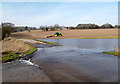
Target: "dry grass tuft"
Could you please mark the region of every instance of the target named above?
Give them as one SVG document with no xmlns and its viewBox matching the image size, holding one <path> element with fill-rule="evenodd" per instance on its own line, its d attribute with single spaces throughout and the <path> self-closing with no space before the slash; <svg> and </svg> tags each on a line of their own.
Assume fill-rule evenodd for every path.
<svg viewBox="0 0 120 84">
<path fill-rule="evenodd" d="M 114 51 L 116 52 L 120 52 L 120 46 Z"/>
<path fill-rule="evenodd" d="M 23 53 L 21 54 L 28 52 L 31 48 L 29 45 L 20 40 L 17 40 L 13 38 L 7 38 L 3 40 L 2 43 L 2 51 L 0 51 L 4 54 L 8 54 L 6 53 L 11 52 L 18 53 L 16 54 Z"/>
</svg>

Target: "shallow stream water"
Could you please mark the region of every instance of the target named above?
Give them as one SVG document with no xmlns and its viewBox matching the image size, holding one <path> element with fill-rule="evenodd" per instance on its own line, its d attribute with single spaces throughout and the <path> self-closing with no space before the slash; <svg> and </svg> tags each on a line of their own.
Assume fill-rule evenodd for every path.
<svg viewBox="0 0 120 84">
<path fill-rule="evenodd" d="M 49 47 L 45 48 L 39 48 L 39 49 L 33 57 L 32 60 L 37 63 L 39 67 L 44 70 L 47 75 L 51 78 L 53 82 L 114 82 L 118 81 L 118 57 L 116 56 L 105 54 L 101 52 L 107 51 L 111 51 L 115 50 L 118 46 L 118 40 L 116 39 L 39 39 L 42 40 L 52 42 L 56 42 L 62 45 L 62 46 Z"/>
</svg>

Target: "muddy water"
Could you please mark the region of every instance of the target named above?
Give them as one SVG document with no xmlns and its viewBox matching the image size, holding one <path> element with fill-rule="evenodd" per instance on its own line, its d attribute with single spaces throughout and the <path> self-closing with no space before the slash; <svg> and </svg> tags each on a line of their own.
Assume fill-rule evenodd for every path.
<svg viewBox="0 0 120 84">
<path fill-rule="evenodd" d="M 36 53 L 36 55 L 31 59 L 37 63 L 40 68 L 44 70 L 47 75 L 51 78 L 53 82 L 114 82 L 118 81 L 118 57 L 101 53 L 101 52 L 106 51 L 111 51 L 118 47 L 117 39 L 44 39 L 45 41 L 56 42 L 61 44 L 63 46 L 59 46 L 47 48 L 39 48 L 39 49 Z"/>
</svg>

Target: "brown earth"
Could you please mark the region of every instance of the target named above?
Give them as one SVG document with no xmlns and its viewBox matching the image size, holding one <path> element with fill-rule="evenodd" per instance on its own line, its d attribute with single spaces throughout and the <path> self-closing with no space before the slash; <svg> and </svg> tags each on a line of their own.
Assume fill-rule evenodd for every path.
<svg viewBox="0 0 120 84">
<path fill-rule="evenodd" d="M 17 38 L 22 39 L 20 38 L 31 39 L 46 39 L 46 37 L 50 35 L 54 35 L 56 31 L 57 32 L 60 32 L 64 35 L 61 37 L 51 37 L 51 39 L 115 39 L 113 38 L 117 39 L 118 37 L 118 29 L 116 28 L 112 29 L 87 29 L 73 30 L 69 30 L 63 29 L 65 30 L 51 31 L 45 31 L 37 30 L 33 30 L 30 32 L 25 31 L 23 32 L 12 33 L 11 37 Z"/>
</svg>

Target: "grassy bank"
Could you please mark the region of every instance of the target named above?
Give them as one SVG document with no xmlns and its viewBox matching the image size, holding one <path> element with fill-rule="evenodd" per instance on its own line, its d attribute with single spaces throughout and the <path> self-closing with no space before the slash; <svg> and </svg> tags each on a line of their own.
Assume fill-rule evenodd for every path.
<svg viewBox="0 0 120 84">
<path fill-rule="evenodd" d="M 61 46 L 59 44 L 51 42 L 45 41 L 35 39 L 33 40 L 38 41 L 51 45 L 56 46 Z"/>
<path fill-rule="evenodd" d="M 113 51 L 105 52 L 103 52 L 103 53 L 116 56 L 120 56 L 120 45 L 118 48 Z"/>
<path fill-rule="evenodd" d="M 118 39 L 118 36 L 95 36 L 91 37 L 87 37 L 75 38 L 78 39 Z"/>
<path fill-rule="evenodd" d="M 11 61 L 18 58 L 22 57 L 26 55 L 32 54 L 34 52 L 38 50 L 34 47 L 30 45 L 25 43 L 25 42 L 17 40 L 12 38 L 13 39 L 9 38 L 11 39 L 6 39 L 2 41 L 2 52 L 1 50 L 2 56 L 1 55 L 2 59 L 1 57 L 0 61 L 4 62 Z"/>
<path fill-rule="evenodd" d="M 103 53 L 116 56 L 120 56 L 120 52 L 116 52 L 112 51 L 113 52 L 103 52 Z"/>
<path fill-rule="evenodd" d="M 2 52 L 1 50 L 2 56 L 1 55 L 2 59 L 1 57 L 0 61 L 4 62 L 11 61 L 15 59 L 20 58 L 26 55 L 32 54 L 33 52 L 37 51 L 37 49 L 31 45 L 29 44 L 33 42 L 34 45 L 36 42 L 39 42 L 47 44 L 54 46 L 61 46 L 55 43 L 44 41 L 35 39 L 33 40 L 29 40 L 27 39 L 28 42 L 25 42 L 26 38 L 25 40 L 18 40 L 14 38 L 8 38 L 2 41 Z"/>
</svg>

